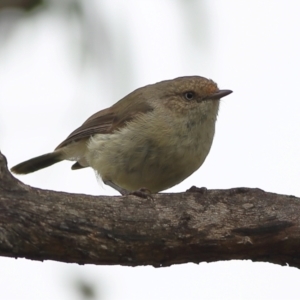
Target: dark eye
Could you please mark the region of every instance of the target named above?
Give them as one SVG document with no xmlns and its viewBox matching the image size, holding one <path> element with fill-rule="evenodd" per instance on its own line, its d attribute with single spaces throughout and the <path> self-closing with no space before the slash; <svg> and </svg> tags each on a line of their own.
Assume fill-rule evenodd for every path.
<svg viewBox="0 0 300 300">
<path fill-rule="evenodd" d="M 187 91 L 189 92 L 186 92 L 185 91 L 184 96 L 186 100 L 190 100 L 194 99 L 195 95 L 195 93 L 191 91 Z"/>
</svg>

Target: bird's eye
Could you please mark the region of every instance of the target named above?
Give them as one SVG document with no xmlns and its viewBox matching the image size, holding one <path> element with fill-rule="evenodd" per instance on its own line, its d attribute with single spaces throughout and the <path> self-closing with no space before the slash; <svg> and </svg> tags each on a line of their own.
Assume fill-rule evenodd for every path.
<svg viewBox="0 0 300 300">
<path fill-rule="evenodd" d="M 186 92 L 185 91 L 184 96 L 186 100 L 190 100 L 194 99 L 195 95 L 195 93 L 191 91 L 187 91 L 189 92 Z"/>
</svg>

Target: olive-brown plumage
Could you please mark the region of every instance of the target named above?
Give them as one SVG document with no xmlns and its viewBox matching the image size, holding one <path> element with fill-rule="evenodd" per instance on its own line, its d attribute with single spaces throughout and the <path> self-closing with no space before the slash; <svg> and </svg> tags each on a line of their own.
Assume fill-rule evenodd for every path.
<svg viewBox="0 0 300 300">
<path fill-rule="evenodd" d="M 91 166 L 100 175 L 103 181 L 123 194 L 144 188 L 154 193 L 171 187 L 185 179 L 201 166 L 209 152 L 213 139 L 220 98 L 230 94 L 231 90 L 219 90 L 216 84 L 212 81 L 200 76 L 188 76 L 160 82 L 137 89 L 110 107 L 96 113 L 89 118 L 78 128 L 74 131 L 52 152 L 29 160 L 19 164 L 11 169 L 15 174 L 26 174 L 49 166 L 62 160 L 74 160 L 73 170 Z"/>
</svg>

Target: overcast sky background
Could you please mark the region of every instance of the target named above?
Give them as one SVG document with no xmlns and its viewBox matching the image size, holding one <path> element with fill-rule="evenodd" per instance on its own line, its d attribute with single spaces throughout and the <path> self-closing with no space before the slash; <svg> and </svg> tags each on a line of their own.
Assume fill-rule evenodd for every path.
<svg viewBox="0 0 300 300">
<path fill-rule="evenodd" d="M 112 104 L 133 90 L 144 85 L 185 75 L 201 75 L 215 80 L 221 89 L 231 89 L 234 93 L 222 100 L 212 150 L 201 169 L 167 192 L 182 192 L 194 185 L 210 188 L 257 187 L 272 192 L 300 196 L 300 144 L 299 140 L 300 112 L 299 80 L 300 76 L 300 2 L 291 0 L 239 1 L 234 0 L 190 1 L 188 5 L 182 5 L 183 1 L 125 1 L 93 0 L 95 7 L 87 13 L 94 15 L 93 24 L 103 28 L 92 47 L 94 52 L 82 56 L 78 45 L 85 42 L 80 27 L 73 18 L 66 20 L 55 12 L 39 13 L 24 19 L 1 46 L 0 53 L 0 149 L 6 155 L 10 167 L 26 159 L 51 151 L 73 130 L 83 123 L 91 114 Z M 291 267 L 245 261 L 236 261 L 180 265 L 158 269 L 151 267 L 83 266 L 46 261 L 42 263 L 23 259 L 0 258 L 0 299 L 81 299 L 73 286 L 80 280 L 95 285 L 98 296 L 105 300 L 128 299 L 300 299 L 300 270 Z M 64 162 L 33 174 L 17 178 L 35 187 L 75 193 L 117 195 L 114 190 L 98 183 L 92 169 L 71 172 L 71 162 Z M 90 59 L 95 53 L 97 59 Z"/>
</svg>

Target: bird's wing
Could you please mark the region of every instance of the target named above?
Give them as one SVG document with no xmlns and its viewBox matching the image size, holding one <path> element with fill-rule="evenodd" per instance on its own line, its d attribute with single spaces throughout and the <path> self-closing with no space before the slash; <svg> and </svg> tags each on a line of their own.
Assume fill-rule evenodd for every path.
<svg viewBox="0 0 300 300">
<path fill-rule="evenodd" d="M 138 115 L 149 112 L 153 110 L 153 108 L 145 102 L 141 101 L 136 102 L 129 101 L 125 101 L 126 97 L 114 105 L 114 106 L 100 111 L 96 113 L 89 118 L 78 128 L 74 131 L 60 144 L 59 144 L 55 150 L 63 147 L 67 145 L 72 142 L 81 140 L 86 139 L 96 134 L 108 134 L 123 127 L 128 122 L 134 119 Z"/>
</svg>

